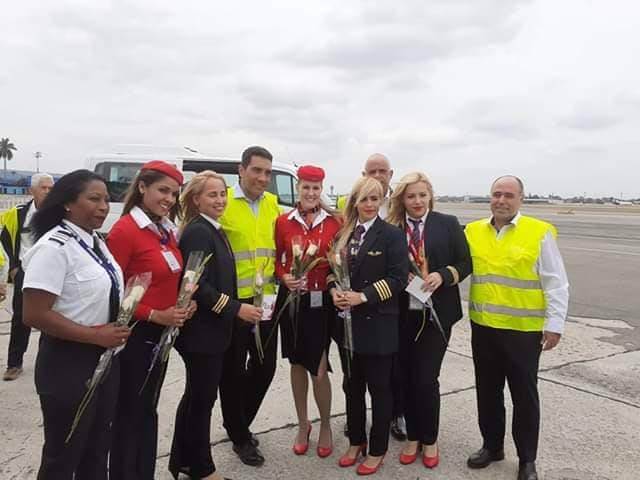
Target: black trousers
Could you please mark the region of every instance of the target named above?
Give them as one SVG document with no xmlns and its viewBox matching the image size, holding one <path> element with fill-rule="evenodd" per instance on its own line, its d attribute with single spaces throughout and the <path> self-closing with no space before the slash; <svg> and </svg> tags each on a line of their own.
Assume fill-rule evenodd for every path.
<svg viewBox="0 0 640 480">
<path fill-rule="evenodd" d="M 393 355 L 370 355 L 354 353 L 351 363 L 351 376 L 347 378 L 347 393 L 346 397 L 347 421 L 351 446 L 360 445 L 367 442 L 366 427 L 366 409 L 365 394 L 368 387 L 371 398 L 372 414 L 372 424 L 369 437 L 369 453 L 374 456 L 383 456 L 387 451 L 388 447 L 390 424 L 392 417 L 393 402 L 392 383 L 392 373 Z"/>
<path fill-rule="evenodd" d="M 41 345 L 36 362 L 36 384 L 43 416 L 44 434 L 44 444 L 37 480 L 104 480 L 108 479 L 107 459 L 111 441 L 111 423 L 115 414 L 120 370 L 118 358 L 114 359 L 110 370 L 94 394 L 69 442 L 65 443 L 78 407 L 86 391 L 86 382 L 92 375 L 102 349 L 89 345 L 64 342 L 42 338 Z"/>
<path fill-rule="evenodd" d="M 153 349 L 158 340 L 162 328 L 154 324 L 141 322 L 134 328 L 125 348 L 120 354 L 121 366 L 121 381 L 117 412 L 113 426 L 113 444 L 110 457 L 110 466 L 111 478 L 121 480 L 153 480 L 155 476 L 155 468 L 157 453 L 158 419 L 157 408 L 160 391 L 164 380 L 167 364 L 158 364 L 154 369 L 147 384 L 140 395 L 140 390 L 146 377 L 151 360 Z"/>
<path fill-rule="evenodd" d="M 186 374 L 185 391 L 177 409 L 174 433 L 169 464 L 169 469 L 176 479 L 179 472 L 188 473 L 193 478 L 205 477 L 215 472 L 216 468 L 211 455 L 210 436 L 210 431 L 212 411 L 217 397 L 217 392 L 222 372 L 223 354 L 211 354 L 184 352 L 180 352 L 185 364 Z"/>
<path fill-rule="evenodd" d="M 28 347 L 31 330 L 31 328 L 23 324 L 23 299 L 22 290 L 24 278 L 24 270 L 19 266 L 14 281 L 14 288 L 12 302 L 13 313 L 11 321 L 11 327 L 8 351 L 7 367 L 21 367 L 23 363 L 23 357 Z"/>
<path fill-rule="evenodd" d="M 432 445 L 437 441 L 439 428 L 440 404 L 440 390 L 439 377 L 442 363 L 446 350 L 446 344 L 441 332 L 427 319 L 427 324 L 416 342 L 415 338 L 421 328 L 423 315 L 421 311 L 409 311 L 401 326 L 399 359 L 405 402 L 405 416 L 408 440 L 418 441 L 423 444 Z M 444 330 L 448 340 L 451 332 L 449 327 Z"/>
<path fill-rule="evenodd" d="M 275 374 L 278 336 L 277 329 L 273 330 L 273 336 L 267 345 L 266 341 L 273 329 L 273 321 L 260 323 L 260 330 L 264 351 L 264 361 L 260 362 L 254 338 L 253 325 L 236 319 L 233 328 L 231 344 L 225 353 L 220 388 L 221 409 L 223 416 L 224 426 L 233 444 L 242 445 L 250 439 L 250 426 L 256 416 Z M 242 302 L 252 303 L 251 298 Z"/>
<path fill-rule="evenodd" d="M 503 448 L 505 432 L 505 417 L 504 394 L 505 379 L 508 383 L 513 403 L 513 413 L 512 432 L 520 462 L 531 462 L 536 460 L 540 420 L 540 408 L 537 384 L 542 332 L 523 332 L 490 328 L 472 323 L 472 347 L 475 370 L 479 423 L 485 449 L 495 450 Z"/>
</svg>

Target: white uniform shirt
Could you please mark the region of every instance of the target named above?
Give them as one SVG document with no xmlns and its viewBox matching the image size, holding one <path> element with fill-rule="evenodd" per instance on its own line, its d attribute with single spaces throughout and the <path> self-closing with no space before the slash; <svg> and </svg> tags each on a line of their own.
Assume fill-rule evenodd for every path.
<svg viewBox="0 0 640 480">
<path fill-rule="evenodd" d="M 76 323 L 86 326 L 94 326 L 106 324 L 109 320 L 109 296 L 111 281 L 108 272 L 80 244 L 76 239 L 67 235 L 68 231 L 57 225 L 41 237 L 27 253 L 23 262 L 25 273 L 23 289 L 32 289 L 43 290 L 58 296 L 51 309 Z M 115 270 L 117 275 L 119 284 L 120 300 L 124 289 L 122 271 L 102 240 L 98 240 L 100 248 Z M 69 221 L 62 221 L 91 248 L 97 236 L 89 234 Z"/>
<path fill-rule="evenodd" d="M 569 282 L 557 242 L 551 233 L 547 233 L 542 241 L 540 254 L 535 266 L 535 272 L 538 274 L 547 305 L 546 309 L 544 330 L 551 332 L 562 334 L 568 313 L 569 301 Z M 507 230 L 516 227 L 521 215 L 519 211 L 509 224 L 505 225 L 496 233 L 499 240 Z M 492 223 L 492 217 L 486 221 Z"/>
<path fill-rule="evenodd" d="M 20 243 L 19 260 L 23 261 L 24 257 L 27 252 L 33 245 L 33 238 L 31 233 L 30 224 L 34 214 L 38 211 L 35 206 L 35 202 L 32 201 L 28 210 L 26 214 L 21 233 Z"/>
</svg>

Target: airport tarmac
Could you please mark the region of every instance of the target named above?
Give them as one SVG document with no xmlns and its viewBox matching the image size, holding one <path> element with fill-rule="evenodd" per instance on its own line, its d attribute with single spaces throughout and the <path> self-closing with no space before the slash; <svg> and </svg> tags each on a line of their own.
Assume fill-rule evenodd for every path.
<svg viewBox="0 0 640 480">
<path fill-rule="evenodd" d="M 543 410 L 538 465 L 542 480 L 636 480 L 640 469 L 640 297 L 636 292 L 635 277 L 640 271 L 640 210 L 632 208 L 600 208 L 526 205 L 522 212 L 552 221 L 560 232 L 559 242 L 568 270 L 572 295 L 570 313 L 565 334 L 557 349 L 543 354 L 540 375 L 540 388 Z M 252 428 L 260 440 L 266 463 L 258 469 L 242 465 L 232 451 L 223 429 L 218 404 L 212 420 L 212 441 L 214 458 L 221 473 L 234 479 L 356 479 L 355 469 L 340 469 L 336 462 L 348 444 L 341 433 L 344 422 L 344 400 L 340 387 L 341 375 L 334 345 L 330 357 L 337 372 L 333 374 L 333 421 L 335 450 L 332 456 L 323 460 L 315 455 L 318 426 L 316 421 L 311 437 L 311 447 L 306 456 L 297 457 L 292 452 L 295 417 L 289 382 L 289 369 L 286 361 L 280 361 L 272 387 Z M 441 376 L 442 400 L 440 445 L 441 465 L 433 471 L 426 470 L 420 463 L 402 467 L 397 459 L 402 444 L 392 440 L 384 465 L 375 477 L 383 479 L 516 479 L 517 460 L 510 434 L 506 440 L 506 460 L 479 471 L 470 471 L 465 464 L 466 456 L 481 445 L 478 431 L 468 321 L 465 316 L 455 327 Z M 32 479 L 36 477 L 42 440 L 42 421 L 33 383 L 33 367 L 38 335 L 34 332 L 25 362 L 25 373 L 15 382 L 0 382 L 0 435 L 4 443 L 0 456 L 0 479 Z M 183 389 L 183 366 L 179 357 L 173 353 L 160 401 L 160 433 L 157 479 L 171 479 L 167 466 L 175 410 Z M 440 211 L 458 215 L 462 223 L 488 215 L 489 205 L 437 204 Z M 5 365 L 9 326 L 9 312 L 2 310 L 0 314 L 0 365 Z M 317 412 L 310 396 L 310 414 L 317 421 Z"/>
</svg>

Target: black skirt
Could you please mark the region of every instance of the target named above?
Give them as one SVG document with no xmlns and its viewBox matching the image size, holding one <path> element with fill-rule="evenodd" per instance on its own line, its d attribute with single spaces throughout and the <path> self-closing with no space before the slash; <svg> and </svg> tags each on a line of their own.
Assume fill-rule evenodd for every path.
<svg viewBox="0 0 640 480">
<path fill-rule="evenodd" d="M 301 365 L 313 375 L 317 375 L 322 355 L 327 352 L 327 361 L 328 363 L 328 353 L 331 336 L 331 325 L 335 311 L 330 295 L 326 290 L 322 294 L 322 306 L 310 308 L 311 293 L 305 293 L 301 295 L 299 311 L 292 319 L 290 314 L 291 310 L 290 306 L 285 307 L 280 318 L 282 356 L 289 359 L 291 364 Z M 279 313 L 290 291 L 283 284 L 279 290 L 274 316 Z M 327 363 L 327 369 L 331 372 L 331 365 Z"/>
</svg>

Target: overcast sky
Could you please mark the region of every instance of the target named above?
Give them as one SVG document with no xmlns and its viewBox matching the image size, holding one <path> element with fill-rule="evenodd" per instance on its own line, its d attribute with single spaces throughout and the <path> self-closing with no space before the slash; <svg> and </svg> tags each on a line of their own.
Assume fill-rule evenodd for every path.
<svg viewBox="0 0 640 480">
<path fill-rule="evenodd" d="M 87 154 L 110 150 L 118 144 L 188 145 L 208 154 L 236 157 L 250 144 L 265 145 L 279 161 L 317 164 L 327 169 L 329 182 L 342 192 L 350 186 L 369 153 L 382 152 L 390 157 L 396 177 L 419 168 L 432 178 L 437 194 L 485 194 L 493 177 L 507 172 L 522 176 L 529 192 L 542 194 L 640 196 L 640 4 L 633 0 L 481 0 L 273 1 L 269 2 L 171 1 L 20 0 L 3 4 L 0 82 L 0 136 L 12 138 L 18 149 L 10 168 L 35 169 L 34 151 L 43 151 L 42 169 L 63 173 L 83 166 Z"/>
</svg>

